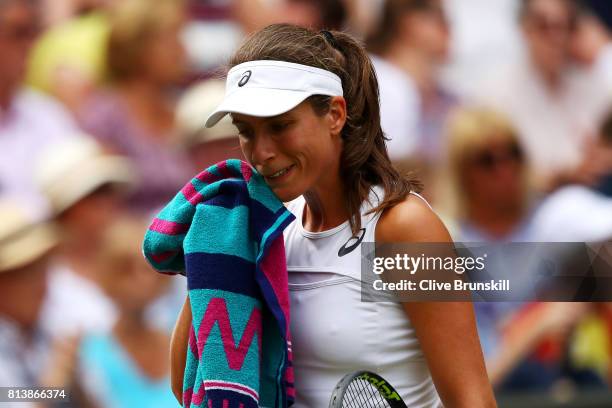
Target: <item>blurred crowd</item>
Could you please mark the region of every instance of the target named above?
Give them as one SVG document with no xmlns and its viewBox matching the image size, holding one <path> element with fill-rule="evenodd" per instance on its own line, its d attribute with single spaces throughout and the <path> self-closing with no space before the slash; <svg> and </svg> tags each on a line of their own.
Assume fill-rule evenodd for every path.
<svg viewBox="0 0 612 408">
<path fill-rule="evenodd" d="M 271 23 L 288 22 L 318 29 L 346 30 L 361 39 L 371 54 L 379 81 L 382 125 L 388 139 L 389 155 L 400 170 L 417 175 L 425 185 L 424 193 L 446 223 L 454 239 L 461 242 L 592 242 L 612 239 L 612 5 L 605 0 L 0 0 L 0 386 L 52 386 L 70 389 L 72 407 L 176 407 L 169 385 L 168 349 L 171 329 L 186 294 L 185 280 L 153 274 L 141 256 L 140 245 L 148 220 L 196 173 L 221 160 L 242 157 L 235 128 L 227 118 L 213 129 L 204 129 L 204 120 L 224 95 L 223 65 L 244 36 Z M 490 377 L 499 395 L 533 391 L 545 394 L 608 390 L 612 382 L 612 307 L 604 303 L 475 303 L 478 327 Z"/>
</svg>

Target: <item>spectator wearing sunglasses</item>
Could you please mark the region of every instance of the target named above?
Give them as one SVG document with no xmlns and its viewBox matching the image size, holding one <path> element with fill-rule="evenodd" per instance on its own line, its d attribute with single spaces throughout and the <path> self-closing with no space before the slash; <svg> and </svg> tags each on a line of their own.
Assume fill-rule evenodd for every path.
<svg viewBox="0 0 612 408">
<path fill-rule="evenodd" d="M 532 207 L 532 196 L 530 186 L 528 163 L 517 133 L 511 122 L 505 117 L 491 110 L 480 108 L 458 110 L 449 120 L 447 165 L 444 186 L 440 193 L 446 203 L 444 211 L 454 220 L 457 239 L 461 241 L 521 241 L 528 240 L 529 230 L 528 216 Z"/>
<path fill-rule="evenodd" d="M 506 242 L 530 242 L 538 240 L 536 219 L 539 207 L 538 195 L 534 191 L 530 173 L 530 167 L 513 124 L 501 114 L 483 108 L 471 108 L 456 112 L 449 121 L 448 138 L 448 161 L 445 203 L 449 204 L 445 212 L 453 218 L 455 226 L 452 232 L 455 242 L 501 243 Z M 541 351 L 552 344 L 557 345 L 563 344 L 571 330 L 583 315 L 586 308 L 569 303 L 476 302 L 475 307 L 479 336 L 483 349 L 491 382 L 499 391 L 546 390 L 561 376 L 560 363 L 562 356 Z M 518 276 L 521 272 L 509 254 L 506 259 L 507 271 L 498 265 L 493 273 L 501 275 L 507 273 L 513 276 L 513 289 L 526 290 L 533 287 L 534 281 L 529 275 Z M 550 340 L 555 333 L 565 333 L 560 339 L 557 335 L 553 344 Z"/>
<path fill-rule="evenodd" d="M 573 183 L 591 184 L 598 181 L 592 177 L 591 161 L 587 147 L 594 136 L 597 124 L 603 115 L 612 95 L 602 92 L 605 86 L 599 78 L 591 72 L 577 67 L 571 57 L 572 36 L 576 29 L 578 13 L 575 3 L 569 0 L 522 0 L 519 9 L 519 22 L 525 45 L 523 56 L 504 65 L 480 85 L 478 100 L 506 114 L 517 127 L 520 140 L 525 150 L 526 156 L 532 164 L 538 188 L 549 192 L 564 184 Z"/>
</svg>

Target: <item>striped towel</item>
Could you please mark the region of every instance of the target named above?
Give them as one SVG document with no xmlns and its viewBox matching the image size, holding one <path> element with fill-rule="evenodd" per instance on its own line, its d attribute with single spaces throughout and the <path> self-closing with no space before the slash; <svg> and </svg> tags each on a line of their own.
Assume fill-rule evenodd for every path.
<svg viewBox="0 0 612 408">
<path fill-rule="evenodd" d="M 193 318 L 184 378 L 183 407 L 232 408 L 267 407 L 282 408 L 292 405 L 294 399 L 292 359 L 289 326 L 289 302 L 286 263 L 282 231 L 295 219 L 273 193 L 259 174 L 246 163 L 239 160 L 228 160 L 210 167 L 191 180 L 155 218 L 144 237 L 143 252 L 150 264 L 160 272 L 186 275 Z"/>
</svg>

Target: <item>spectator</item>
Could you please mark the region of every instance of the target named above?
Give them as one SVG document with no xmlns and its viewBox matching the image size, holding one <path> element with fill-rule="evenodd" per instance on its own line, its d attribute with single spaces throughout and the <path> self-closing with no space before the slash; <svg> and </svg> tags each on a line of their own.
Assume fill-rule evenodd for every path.
<svg viewBox="0 0 612 408">
<path fill-rule="evenodd" d="M 258 0 L 235 0 L 232 4 L 232 15 L 241 27 L 244 33 L 248 34 L 259 30 L 270 24 L 281 23 L 288 23 L 318 29 L 339 30 L 343 29 L 348 10 L 343 0 L 281 0 L 274 3 Z"/>
<path fill-rule="evenodd" d="M 108 39 L 109 27 L 108 16 L 103 9 L 94 9 L 85 14 L 76 16 L 49 28 L 42 34 L 34 46 L 30 58 L 27 77 L 28 83 L 35 88 L 52 95 L 62 102 L 71 112 L 75 113 L 106 77 L 106 44 Z"/>
<path fill-rule="evenodd" d="M 610 32 L 612 22 L 609 15 L 601 17 L 594 13 L 603 11 L 603 7 L 609 8 L 609 5 L 597 0 L 592 0 L 584 2 L 579 14 L 575 32 L 572 37 L 571 48 L 572 57 L 587 69 L 592 69 L 595 75 L 599 76 L 601 80 L 606 86 L 602 92 L 612 96 L 612 36 Z"/>
<path fill-rule="evenodd" d="M 537 241 L 537 232 L 534 220 L 538 205 L 538 198 L 534 193 L 529 174 L 530 165 L 522 149 L 516 129 L 504 116 L 487 109 L 473 108 L 459 111 L 449 121 L 447 189 L 443 202 L 448 204 L 446 212 L 450 214 L 455 224 L 453 237 L 456 242 L 498 243 Z M 479 333 L 491 381 L 499 389 L 504 391 L 547 390 L 562 376 L 563 351 L 569 340 L 569 335 L 589 308 L 584 304 L 558 303 L 514 303 L 493 301 L 475 303 Z M 521 259 L 511 258 L 512 251 L 506 251 L 503 265 L 496 263 L 495 278 L 512 278 L 513 293 L 518 297 L 530 292 L 534 285 L 532 273 L 532 260 L 538 260 L 539 252 L 531 259 L 526 259 L 524 250 Z"/>
<path fill-rule="evenodd" d="M 46 327 L 41 324 L 43 303 L 47 293 L 48 280 L 47 275 L 50 256 L 58 241 L 58 232 L 52 223 L 37 221 L 25 211 L 20 203 L 6 200 L 1 200 L 0 206 L 0 387 L 52 387 L 64 390 L 66 400 L 65 407 L 93 408 L 90 401 L 83 396 L 75 369 L 77 337 L 59 338 L 53 341 Z M 26 408 L 37 408 L 41 405 L 20 401 L 16 403 L 4 402 L 3 407 Z"/>
<path fill-rule="evenodd" d="M 596 186 L 597 191 L 610 198 L 612 198 L 612 110 L 610 110 L 603 120 L 599 130 L 599 144 L 601 148 L 597 150 L 601 153 L 603 166 L 605 166 L 606 172 L 605 176 L 601 180 L 600 184 Z"/>
<path fill-rule="evenodd" d="M 572 33 L 576 26 L 577 11 L 574 2 L 567 0 L 523 0 L 520 9 L 520 22 L 526 45 L 526 56 L 501 69 L 481 86 L 480 100 L 508 115 L 519 130 L 519 136 L 533 167 L 539 189 L 551 190 L 563 184 L 577 182 L 588 184 L 595 183 L 600 175 L 592 166 L 588 150 L 596 125 L 611 99 L 601 90 L 603 85 L 593 76 L 572 66 L 569 54 Z"/>
<path fill-rule="evenodd" d="M 115 320 L 115 309 L 98 286 L 97 277 L 93 270 L 92 259 L 98 251 L 102 234 L 121 207 L 121 201 L 126 191 L 133 183 L 132 169 L 126 159 L 105 154 L 97 143 L 87 136 L 67 143 L 62 143 L 46 151 L 38 164 L 37 179 L 41 189 L 51 204 L 62 232 L 62 238 L 50 276 L 49 296 L 44 309 L 45 322 L 56 336 L 74 335 L 92 329 L 110 327 Z"/>
<path fill-rule="evenodd" d="M 210 128 L 204 127 L 202 118 L 207 118 L 223 99 L 225 92 L 225 85 L 222 81 L 212 80 L 207 80 L 188 89 L 179 102 L 177 109 L 177 120 L 183 143 L 196 169 L 202 170 L 218 162 L 231 158 L 243 158 L 237 134 L 238 132 L 228 116 L 224 117 L 217 126 Z"/>
<path fill-rule="evenodd" d="M 479 79 L 496 69 L 502 64 L 512 61 L 521 51 L 521 38 L 516 17 L 518 6 L 521 0 L 497 0 L 493 2 L 489 0 L 465 0 L 458 2 L 454 0 L 444 0 L 444 4 L 452 34 L 452 54 L 448 64 L 443 69 L 443 80 L 454 93 L 463 99 L 475 93 L 480 85 Z"/>
<path fill-rule="evenodd" d="M 341 0 L 346 10 L 346 18 L 345 29 L 353 34 L 358 38 L 366 38 L 369 34 L 375 28 L 385 0 Z"/>
<path fill-rule="evenodd" d="M 130 158 L 135 166 L 139 180 L 136 188 L 128 201 L 130 209 L 140 212 L 151 211 L 169 200 L 195 172 L 188 164 L 188 159 L 180 151 L 177 143 L 171 90 L 185 78 L 185 57 L 179 36 L 183 21 L 184 9 L 182 1 L 166 0 L 158 1 L 153 8 L 148 0 L 125 0 L 117 3 L 111 14 L 111 31 L 108 46 L 107 62 L 111 81 L 109 88 L 101 92 L 85 104 L 79 116 L 83 127 L 109 148 Z"/>
<path fill-rule="evenodd" d="M 116 219 L 105 233 L 98 252 L 93 259 L 95 268 L 105 291 L 118 308 L 118 319 L 112 330 L 87 334 L 80 345 L 80 366 L 81 376 L 87 379 L 86 390 L 100 406 L 111 408 L 134 407 L 145 408 L 177 406 L 169 384 L 169 364 L 168 357 L 170 340 L 167 332 L 154 329 L 145 318 L 145 312 L 148 306 L 168 289 L 170 282 L 168 278 L 151 272 L 141 253 L 140 244 L 146 225 L 133 219 Z"/>
<path fill-rule="evenodd" d="M 41 6 L 41 14 L 43 17 L 43 24 L 47 27 L 51 27 L 62 23 L 76 16 L 89 13 L 93 9 L 99 8 L 115 0 L 40 0 Z"/>
<path fill-rule="evenodd" d="M 34 386 L 40 383 L 39 372 L 42 365 L 47 363 L 45 359 L 49 344 L 45 334 L 38 325 L 40 312 L 47 289 L 46 277 L 50 251 L 54 248 L 57 242 L 57 231 L 49 224 L 37 223 L 15 203 L 2 201 L 0 208 L 0 336 L 0 386 Z"/>
<path fill-rule="evenodd" d="M 221 0 L 212 1 L 193 1 L 193 19 L 188 23 L 183 36 L 187 50 L 192 63 L 192 67 L 201 72 L 207 77 L 216 74 L 215 70 L 221 65 L 225 64 L 228 54 L 238 46 L 244 35 L 258 30 L 272 23 L 287 22 L 318 29 L 339 30 L 347 30 L 362 37 L 376 19 L 382 0 Z"/>
<path fill-rule="evenodd" d="M 0 162 L 0 195 L 19 196 L 19 201 L 24 202 L 33 214 L 43 217 L 48 210 L 46 202 L 37 190 L 33 181 L 33 172 L 32 163 L 44 149 L 77 133 L 77 127 L 67 112 L 58 104 L 49 98 L 23 86 L 26 64 L 30 49 L 38 31 L 37 11 L 29 0 L 5 0 L 0 3 L 0 51 L 3 61 L 0 65 L 0 151 L 2 155 Z"/>
<path fill-rule="evenodd" d="M 599 129 L 599 136 L 596 142 L 597 147 L 591 158 L 595 165 L 600 166 L 602 176 L 599 183 L 591 187 L 579 185 L 569 185 L 559 189 L 548 196 L 543 202 L 534 220 L 538 241 L 583 242 L 598 242 L 612 239 L 612 110 L 607 115 Z M 562 224 L 563 228 L 559 228 Z"/>
<path fill-rule="evenodd" d="M 456 98 L 446 91 L 438 81 L 438 70 L 447 59 L 450 35 L 445 14 L 440 0 L 386 0 L 379 25 L 366 42 L 371 52 L 375 54 L 374 62 L 380 81 L 381 114 L 383 122 L 383 129 L 391 139 L 389 146 L 391 158 L 395 161 L 411 157 L 418 157 L 420 162 L 421 177 L 428 189 L 431 181 L 429 169 L 439 163 L 444 153 L 444 146 L 442 142 L 443 127 L 448 114 L 457 103 Z M 431 190 L 426 193 L 431 198 Z"/>
<path fill-rule="evenodd" d="M 533 210 L 534 197 L 529 185 L 528 160 L 523 151 L 518 134 L 512 124 L 503 116 L 487 109 L 472 108 L 458 111 L 450 120 L 448 130 L 448 156 L 444 197 L 445 211 L 455 223 L 455 238 L 460 241 L 477 242 L 506 241 L 531 241 L 531 236 L 529 217 Z"/>
</svg>

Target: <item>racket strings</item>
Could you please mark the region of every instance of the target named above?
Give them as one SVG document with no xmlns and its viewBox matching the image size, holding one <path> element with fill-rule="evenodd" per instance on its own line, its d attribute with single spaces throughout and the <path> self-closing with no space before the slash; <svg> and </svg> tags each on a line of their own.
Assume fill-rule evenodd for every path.
<svg viewBox="0 0 612 408">
<path fill-rule="evenodd" d="M 375 387 L 369 381 L 359 378 L 355 378 L 348 386 L 343 398 L 342 403 L 342 408 L 390 408 L 389 404 Z"/>
</svg>

